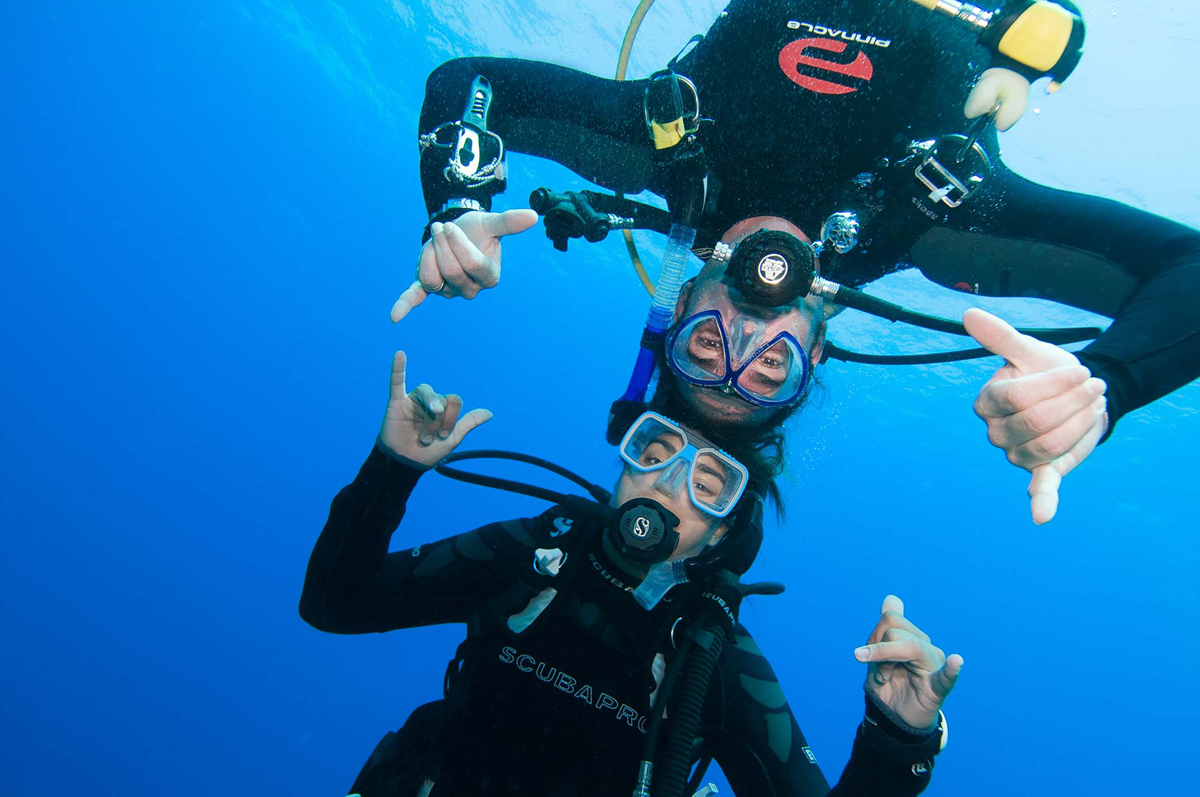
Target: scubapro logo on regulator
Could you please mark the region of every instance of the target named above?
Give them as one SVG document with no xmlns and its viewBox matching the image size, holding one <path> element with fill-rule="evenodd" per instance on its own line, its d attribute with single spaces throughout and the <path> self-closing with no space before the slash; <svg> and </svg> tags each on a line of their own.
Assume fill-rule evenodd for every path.
<svg viewBox="0 0 1200 797">
<path fill-rule="evenodd" d="M 766 283 L 772 285 L 777 285 L 785 278 L 788 272 L 788 261 L 778 254 L 769 254 L 761 259 L 758 265 L 758 272 L 761 280 Z"/>
</svg>

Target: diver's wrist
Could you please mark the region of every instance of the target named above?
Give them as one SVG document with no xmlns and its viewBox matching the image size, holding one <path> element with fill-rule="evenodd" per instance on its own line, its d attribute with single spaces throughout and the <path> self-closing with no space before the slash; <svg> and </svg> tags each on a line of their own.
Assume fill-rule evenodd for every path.
<svg viewBox="0 0 1200 797">
<path fill-rule="evenodd" d="M 431 215 L 423 230 L 422 237 L 422 245 L 431 238 L 431 228 L 433 224 L 451 222 L 470 212 L 487 212 L 488 208 L 482 203 L 474 199 L 459 197 L 447 199 L 443 204 L 441 209 Z"/>
</svg>

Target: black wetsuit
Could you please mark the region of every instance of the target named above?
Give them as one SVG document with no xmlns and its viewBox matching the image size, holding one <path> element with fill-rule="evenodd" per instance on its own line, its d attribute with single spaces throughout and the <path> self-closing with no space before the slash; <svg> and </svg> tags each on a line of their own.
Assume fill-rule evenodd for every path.
<svg viewBox="0 0 1200 797">
<path fill-rule="evenodd" d="M 981 139 L 996 169 L 981 191 L 954 210 L 928 200 L 915 181 L 914 164 L 898 167 L 909 143 L 967 131 L 962 107 L 978 75 L 989 66 L 989 54 L 957 21 L 937 16 L 909 0 L 733 0 L 697 47 L 680 61 L 677 70 L 697 84 L 702 116 L 713 121 L 701 127 L 710 173 L 709 208 L 696 244 L 709 247 L 731 223 L 754 214 L 783 215 L 816 237 L 825 218 L 835 211 L 858 211 L 864 222 L 860 247 L 837 259 L 835 279 L 857 287 L 891 272 L 914 265 L 936 283 L 989 296 L 1028 296 L 1057 301 L 1115 318 L 1110 328 L 1078 357 L 1106 383 L 1110 429 L 1121 416 L 1200 377 L 1200 232 L 1113 201 L 1038 186 L 1009 171 L 1000 161 L 995 132 Z M 510 150 L 547 157 L 614 191 L 664 193 L 664 173 L 655 166 L 643 115 L 644 81 L 615 82 L 544 63 L 507 59 L 473 58 L 448 61 L 430 76 L 420 122 L 422 134 L 459 117 L 473 76 L 489 77 L 495 95 L 488 123 Z M 448 198 L 466 194 L 491 207 L 487 191 L 454 190 L 442 176 L 447 151 L 427 148 L 422 154 L 422 183 L 429 213 L 437 213 Z"/>
<path fill-rule="evenodd" d="M 672 653 L 668 627 L 692 589 L 677 587 L 650 613 L 636 604 L 621 573 L 590 543 L 594 521 L 580 520 L 559 506 L 537 518 L 491 524 L 458 536 L 390 554 L 387 548 L 421 473 L 375 449 L 354 481 L 339 493 L 310 560 L 300 607 L 303 618 L 318 629 L 338 633 L 366 633 L 443 623 L 467 623 L 469 637 L 460 649 L 461 667 L 450 682 L 437 750 L 420 776 L 436 780 L 434 795 L 606 795 L 629 793 L 633 786 L 653 690 Z M 724 649 L 707 694 L 702 731 L 706 751 L 714 757 L 739 795 L 823 795 L 831 792 L 793 716 L 772 669 L 743 626 L 735 626 L 734 643 Z M 859 728 L 851 757 L 834 795 L 916 795 L 927 785 L 941 734 L 910 738 L 868 701 L 867 719 Z M 555 576 L 532 567 L 538 548 L 568 552 Z M 419 745 L 422 733 L 400 733 L 405 744 Z M 531 610 L 548 591 L 554 596 L 539 613 Z M 393 747 L 388 755 L 418 757 L 419 753 Z M 363 797 L 393 797 L 365 791 Z"/>
</svg>

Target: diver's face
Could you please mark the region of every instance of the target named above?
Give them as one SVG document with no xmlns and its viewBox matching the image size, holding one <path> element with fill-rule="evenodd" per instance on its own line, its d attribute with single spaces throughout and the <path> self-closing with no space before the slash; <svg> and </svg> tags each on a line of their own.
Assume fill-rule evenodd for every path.
<svg viewBox="0 0 1200 797">
<path fill-rule="evenodd" d="M 703 512 L 692 502 L 689 490 L 701 501 L 715 499 L 723 494 L 729 474 L 718 459 L 701 455 L 694 468 L 686 458 L 681 457 L 658 470 L 640 472 L 626 466 L 616 486 L 614 504 L 619 506 L 634 498 L 651 498 L 679 517 L 679 543 L 669 561 L 694 557 L 722 538 L 728 525 L 723 520 Z M 640 464 L 650 467 L 670 459 L 678 449 L 678 436 L 664 435 L 662 439 L 653 441 L 641 453 Z"/>
<path fill-rule="evenodd" d="M 790 307 L 778 309 L 760 307 L 745 302 L 738 291 L 724 280 L 724 267 L 710 263 L 692 283 L 685 309 L 677 313 L 676 322 L 708 310 L 720 311 L 727 341 L 753 338 L 766 342 L 783 332 L 790 332 L 812 358 L 819 331 L 820 308 L 814 299 L 806 299 Z M 695 386 L 671 373 L 682 399 L 706 420 L 727 424 L 761 425 L 768 422 L 785 408 L 757 406 L 729 388 Z M 757 357 L 747 368 L 740 384 L 754 393 L 769 397 L 783 384 L 790 359 L 786 344 L 781 341 Z M 718 376 L 723 375 L 725 354 L 717 319 L 713 318 L 700 323 L 688 338 L 686 354 L 690 362 L 705 371 Z M 735 371 L 745 363 L 731 351 L 730 366 Z M 753 345 L 741 353 L 749 358 L 759 346 Z"/>
</svg>

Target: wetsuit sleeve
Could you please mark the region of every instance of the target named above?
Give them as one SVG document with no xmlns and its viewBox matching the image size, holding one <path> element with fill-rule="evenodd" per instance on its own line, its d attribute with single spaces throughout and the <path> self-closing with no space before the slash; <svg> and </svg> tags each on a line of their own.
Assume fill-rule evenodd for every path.
<svg viewBox="0 0 1200 797">
<path fill-rule="evenodd" d="M 705 727 L 705 741 L 736 794 L 774 795 L 778 797 L 850 797 L 909 796 L 919 794 L 928 784 L 938 740 L 909 738 L 908 744 L 897 738 L 906 735 L 870 704 L 867 717 L 859 727 L 850 759 L 838 783 L 831 789 L 801 731 L 770 664 L 742 625 L 735 627 L 734 643 L 726 649 L 718 671 L 717 707 L 706 706 L 708 715 L 721 718 Z"/>
<path fill-rule="evenodd" d="M 964 205 L 949 226 L 931 228 L 917 239 L 911 250 L 912 261 L 926 276 L 950 288 L 962 282 L 983 295 L 1038 297 L 1064 303 L 1114 318 L 1114 322 L 1098 339 L 1078 353 L 1079 359 L 1108 384 L 1109 433 L 1121 416 L 1175 390 L 1200 376 L 1200 307 L 1194 299 L 1200 292 L 1200 231 L 1107 199 L 1052 189 L 1026 180 L 999 164 L 987 191 Z"/>
<path fill-rule="evenodd" d="M 397 461 L 375 447 L 355 479 L 334 498 L 328 519 L 311 554 L 300 603 L 300 616 L 315 628 L 335 633 L 365 633 L 442 623 L 466 622 L 475 606 L 515 567 L 532 561 L 534 520 L 522 520 L 491 524 L 461 535 L 389 554 L 390 538 L 405 515 L 406 504 L 423 471 Z"/>
<path fill-rule="evenodd" d="M 643 118 L 644 81 L 613 81 L 547 63 L 517 59 L 475 57 L 455 59 L 442 64 L 428 77 L 418 130 L 424 142 L 438 126 L 460 120 L 473 79 L 479 74 L 490 80 L 493 97 L 488 117 L 488 129 L 501 137 L 506 151 L 525 153 L 554 160 L 589 180 L 612 190 L 635 194 L 649 186 L 652 176 L 651 149 Z M 451 150 L 422 144 L 420 174 L 426 206 L 430 214 L 437 213 L 449 198 L 472 198 L 490 210 L 492 188 L 463 189 L 454 185 L 444 177 Z"/>
</svg>

